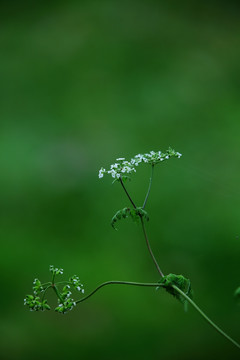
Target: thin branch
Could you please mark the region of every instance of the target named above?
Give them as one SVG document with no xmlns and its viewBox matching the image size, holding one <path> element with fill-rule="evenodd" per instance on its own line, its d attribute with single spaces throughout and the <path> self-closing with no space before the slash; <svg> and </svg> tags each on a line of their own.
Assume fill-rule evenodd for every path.
<svg viewBox="0 0 240 360">
<path fill-rule="evenodd" d="M 52 287 L 60 301 L 61 301 L 62 304 L 63 300 L 56 286 L 54 284 Z"/>
<path fill-rule="evenodd" d="M 45 295 L 47 290 L 51 287 L 53 286 L 51 285 L 49 285 L 44 289 L 42 297 L 42 303 L 44 301 Z"/>
<path fill-rule="evenodd" d="M 142 209 L 144 209 L 146 205 L 150 192 L 151 189 L 153 176 L 154 164 L 152 164 L 151 169 L 151 176 L 150 178 L 148 190 L 143 204 Z"/>
<path fill-rule="evenodd" d="M 137 282 L 119 281 L 107 281 L 109 282 L 105 282 L 100 285 L 88 295 L 81 299 L 76 301 L 76 303 L 79 303 L 84 301 L 91 297 L 93 295 L 100 289 L 105 286 L 110 285 L 127 285 L 134 286 L 151 287 L 158 287 L 162 285 L 158 283 L 141 283 Z"/>
<path fill-rule="evenodd" d="M 215 324 L 200 308 L 196 305 L 194 301 L 190 298 L 180 289 L 175 285 L 172 285 L 173 288 L 177 291 L 193 306 L 208 323 L 218 332 L 228 340 L 234 344 L 234 345 L 240 349 L 240 345 L 228 335 Z"/>
<path fill-rule="evenodd" d="M 72 285 L 72 282 L 68 281 L 58 281 L 60 282 L 56 282 L 55 285 L 59 285 L 64 284 Z"/>
<path fill-rule="evenodd" d="M 122 186 L 125 192 L 134 208 L 136 209 L 136 206 L 128 192 L 125 186 L 124 185 L 122 178 L 120 177 L 119 179 Z"/>
<path fill-rule="evenodd" d="M 151 248 L 148 238 L 145 227 L 144 222 L 142 216 L 141 218 L 141 222 L 144 235 L 148 249 L 154 263 L 158 271 L 162 278 L 163 276 L 164 278 L 164 275 L 161 270 L 156 260 Z"/>
</svg>

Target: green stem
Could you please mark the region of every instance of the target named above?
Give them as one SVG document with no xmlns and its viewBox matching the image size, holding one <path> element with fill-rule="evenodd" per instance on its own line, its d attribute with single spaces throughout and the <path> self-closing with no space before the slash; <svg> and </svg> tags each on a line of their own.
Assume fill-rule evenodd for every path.
<svg viewBox="0 0 240 360">
<path fill-rule="evenodd" d="M 218 332 L 228 340 L 234 344 L 234 345 L 240 349 L 240 345 L 223 331 L 197 306 L 194 301 L 190 298 L 180 289 L 175 285 L 172 285 L 173 288 L 177 291 L 193 306 L 208 323 Z"/>
<path fill-rule="evenodd" d="M 148 249 L 156 267 L 158 271 L 162 278 L 164 275 L 161 270 L 155 258 L 150 245 L 147 235 L 144 223 L 142 216 L 140 216 L 142 227 L 144 235 L 147 245 Z M 136 210 L 136 206 L 130 196 L 124 185 L 121 176 L 120 178 L 120 182 L 122 186 L 130 201 Z M 147 199 L 149 195 L 151 187 L 151 183 L 152 181 L 151 179 L 149 189 L 145 200 L 147 201 Z M 153 171 L 153 164 L 152 166 L 152 173 Z M 152 180 L 152 175 L 151 178 Z M 152 174 L 153 176 L 153 173 Z"/>
<path fill-rule="evenodd" d="M 134 208 L 136 209 L 136 206 L 128 192 L 124 185 L 121 176 L 119 179 L 122 186 L 126 194 Z"/>
<path fill-rule="evenodd" d="M 44 301 L 45 295 L 47 290 L 51 287 L 53 286 L 51 284 L 49 285 L 44 289 L 42 299 L 42 303 Z"/>
<path fill-rule="evenodd" d="M 52 287 L 60 301 L 61 301 L 62 304 L 63 302 L 63 300 L 56 286 L 54 285 L 52 285 Z"/>
<path fill-rule="evenodd" d="M 153 176 L 154 164 L 152 164 L 151 169 L 151 176 L 150 178 L 148 190 L 143 204 L 142 209 L 144 209 L 146 205 L 150 192 L 151 189 Z"/>
<path fill-rule="evenodd" d="M 100 285 L 88 295 L 81 299 L 75 302 L 78 303 L 85 301 L 93 295 L 100 289 L 105 286 L 110 285 L 126 285 L 137 286 L 154 287 L 162 286 L 161 284 L 157 283 L 141 283 L 137 282 L 119 281 L 107 281 L 109 282 L 105 282 Z"/>
<path fill-rule="evenodd" d="M 158 271 L 162 278 L 163 276 L 164 278 L 164 275 L 161 270 L 159 266 L 157 261 L 156 260 L 151 248 L 148 238 L 146 231 L 146 230 L 143 219 L 144 218 L 140 217 L 143 231 L 146 242 L 149 252 L 156 267 Z"/>
<path fill-rule="evenodd" d="M 52 280 L 52 285 L 54 285 L 55 275 L 56 275 L 55 271 L 53 271 Z"/>
<path fill-rule="evenodd" d="M 72 283 L 68 281 L 59 281 L 61 282 L 56 282 L 56 284 L 54 285 L 65 284 L 72 285 Z"/>
</svg>

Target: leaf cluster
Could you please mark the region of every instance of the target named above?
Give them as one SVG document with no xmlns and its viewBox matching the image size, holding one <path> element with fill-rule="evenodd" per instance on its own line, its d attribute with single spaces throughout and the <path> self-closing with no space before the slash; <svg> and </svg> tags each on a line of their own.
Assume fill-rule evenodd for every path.
<svg viewBox="0 0 240 360">
<path fill-rule="evenodd" d="M 52 274 L 52 281 L 42 284 L 40 280 L 36 278 L 33 282 L 33 294 L 26 296 L 24 300 L 24 305 L 28 306 L 31 311 L 50 310 L 50 306 L 47 304 L 47 300 L 45 298 L 46 293 L 49 289 L 53 289 L 58 299 L 58 305 L 55 309 L 56 312 L 64 314 L 72 309 L 77 304 L 71 296 L 72 295 L 71 288 L 79 292 L 84 293 L 83 285 L 82 285 L 78 276 L 74 275 L 70 277 L 68 281 L 55 282 L 55 275 L 63 275 L 63 269 L 55 268 L 52 264 L 49 269 Z"/>
<path fill-rule="evenodd" d="M 147 221 L 149 221 L 149 217 L 146 211 L 141 207 L 137 207 L 132 209 L 128 207 L 126 207 L 116 212 L 111 221 L 111 224 L 114 229 L 117 230 L 115 226 L 116 222 L 117 222 L 122 219 L 125 219 L 129 217 L 135 222 L 139 221 L 141 217 L 142 218 L 143 218 Z"/>
<path fill-rule="evenodd" d="M 26 305 L 29 307 L 30 311 L 37 311 L 41 310 L 42 311 L 46 310 L 50 310 L 50 306 L 47 304 L 47 300 L 46 299 L 41 301 L 39 296 L 31 295 L 26 295 L 26 297 L 24 300 L 24 305 Z"/>
<path fill-rule="evenodd" d="M 177 275 L 170 273 L 162 278 L 159 282 L 160 286 L 156 288 L 158 289 L 157 290 L 162 287 L 166 289 L 166 291 L 172 295 L 183 304 L 184 304 L 186 309 L 187 301 L 173 286 L 174 285 L 184 292 L 188 297 L 192 299 L 193 297 L 193 292 L 191 286 L 190 280 L 186 278 L 182 275 Z"/>
</svg>

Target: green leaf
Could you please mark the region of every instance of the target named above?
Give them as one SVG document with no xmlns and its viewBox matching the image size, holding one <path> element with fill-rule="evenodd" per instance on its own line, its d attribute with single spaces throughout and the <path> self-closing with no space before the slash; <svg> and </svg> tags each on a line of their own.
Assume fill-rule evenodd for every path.
<svg viewBox="0 0 240 360">
<path fill-rule="evenodd" d="M 122 209 L 116 212 L 116 213 L 113 217 L 111 221 L 111 226 L 116 230 L 117 230 L 115 226 L 116 222 L 122 219 L 123 218 L 125 218 L 130 215 L 130 208 L 125 207 L 125 208 Z"/>
<path fill-rule="evenodd" d="M 115 226 L 116 222 L 122 219 L 124 219 L 130 217 L 134 222 L 138 222 L 140 218 L 144 218 L 147 221 L 149 221 L 149 217 L 146 211 L 139 207 L 131 209 L 127 207 L 124 208 L 116 212 L 111 221 L 111 224 L 114 229 L 117 230 Z"/>
<path fill-rule="evenodd" d="M 187 300 L 173 288 L 173 285 L 177 286 L 177 287 L 185 293 L 188 297 L 192 299 L 193 295 L 193 292 L 192 292 L 190 280 L 181 275 L 169 274 L 165 276 L 158 283 L 162 285 L 158 287 L 157 286 L 157 290 L 162 287 L 164 287 L 168 293 L 172 295 L 183 304 L 184 304 L 186 310 L 187 303 Z"/>
</svg>

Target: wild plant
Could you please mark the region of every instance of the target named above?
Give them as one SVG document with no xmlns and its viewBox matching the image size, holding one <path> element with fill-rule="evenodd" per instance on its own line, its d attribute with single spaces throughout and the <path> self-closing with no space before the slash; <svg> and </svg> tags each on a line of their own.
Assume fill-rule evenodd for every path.
<svg viewBox="0 0 240 360">
<path fill-rule="evenodd" d="M 157 290 L 164 289 L 171 295 L 181 302 L 186 310 L 188 304 L 192 305 L 203 318 L 218 332 L 225 338 L 240 349 L 240 345 L 228 335 L 209 318 L 199 307 L 193 300 L 193 293 L 190 280 L 182 275 L 170 274 L 164 275 L 152 250 L 146 230 L 146 224 L 149 220 L 149 216 L 146 210 L 146 206 L 148 202 L 153 180 L 153 175 L 155 167 L 171 158 L 181 158 L 182 154 L 170 148 L 164 152 L 159 151 L 142 154 L 139 154 L 128 160 L 124 158 L 118 158 L 115 163 L 111 165 L 109 169 L 101 168 L 98 175 L 101 180 L 105 176 L 111 176 L 113 179 L 113 183 L 118 183 L 122 188 L 129 201 L 129 206 L 119 209 L 112 218 L 111 225 L 115 230 L 120 220 L 128 218 L 140 224 L 149 253 L 159 275 L 159 281 L 150 283 L 126 281 L 108 281 L 101 284 L 88 294 L 84 296 L 84 288 L 78 276 L 74 275 L 67 280 L 63 281 L 56 281 L 56 277 L 63 274 L 63 270 L 50 265 L 50 271 L 52 275 L 50 281 L 43 283 L 38 279 L 35 279 L 33 283 L 33 294 L 25 296 L 24 304 L 28 306 L 31 311 L 38 311 L 51 310 L 46 298 L 46 294 L 50 289 L 55 292 L 57 299 L 57 304 L 55 311 L 62 314 L 65 314 L 73 309 L 77 305 L 93 296 L 97 291 L 106 286 L 113 285 L 119 285 L 136 286 L 153 288 Z M 137 168 L 144 164 L 150 167 L 151 174 L 148 188 L 142 205 L 138 206 L 133 200 L 126 186 L 127 181 L 131 180 L 131 176 L 137 171 Z M 74 300 L 73 296 L 73 292 L 81 294 L 80 299 Z M 240 298 L 240 288 L 238 288 L 235 294 L 238 299 Z"/>
</svg>

